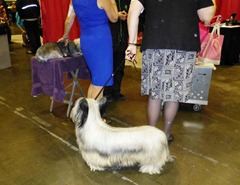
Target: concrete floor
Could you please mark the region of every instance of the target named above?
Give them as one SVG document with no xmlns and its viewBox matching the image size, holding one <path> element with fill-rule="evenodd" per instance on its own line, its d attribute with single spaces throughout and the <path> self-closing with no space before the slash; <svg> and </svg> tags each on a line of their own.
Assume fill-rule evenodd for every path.
<svg viewBox="0 0 240 185">
<path fill-rule="evenodd" d="M 240 184 L 240 109 L 240 65 L 230 66 L 218 66 L 212 77 L 208 103 L 200 112 L 195 112 L 190 104 L 181 104 L 171 133 L 175 136 L 175 141 L 169 146 L 171 154 L 176 157 L 175 162 L 166 165 L 161 175 L 152 175 L 138 173 L 138 168 L 130 168 L 113 171 L 91 172 L 79 153 L 74 132 L 74 126 L 70 119 L 66 117 L 67 105 L 56 102 L 53 113 L 49 113 L 50 101 L 49 97 L 42 95 L 35 97 L 31 97 L 31 71 L 30 60 L 32 56 L 26 54 L 26 49 L 19 43 L 13 42 L 10 46 L 12 67 L 0 70 L 0 185 L 105 185 L 109 184 L 122 185 L 128 184 L 141 185 L 204 185 L 235 185 Z M 146 113 L 147 97 L 140 96 L 140 69 L 137 74 L 132 66 L 126 66 L 126 72 L 122 87 L 122 93 L 126 95 L 126 100 L 115 102 L 109 105 L 107 112 L 108 118 L 113 126 L 135 126 L 147 124 Z M 89 81 L 81 81 L 79 81 L 86 93 Z M 160 120 L 158 128 L 162 129 L 162 120 Z"/>
</svg>

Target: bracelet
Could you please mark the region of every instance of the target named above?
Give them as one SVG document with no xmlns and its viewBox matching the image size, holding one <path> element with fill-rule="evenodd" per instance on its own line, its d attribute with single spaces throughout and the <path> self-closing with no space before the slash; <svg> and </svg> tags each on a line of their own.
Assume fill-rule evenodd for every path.
<svg viewBox="0 0 240 185">
<path fill-rule="evenodd" d="M 137 44 L 135 43 L 129 43 L 129 45 L 132 45 L 137 46 Z"/>
<path fill-rule="evenodd" d="M 64 39 L 68 39 L 68 37 L 61 37 Z"/>
</svg>

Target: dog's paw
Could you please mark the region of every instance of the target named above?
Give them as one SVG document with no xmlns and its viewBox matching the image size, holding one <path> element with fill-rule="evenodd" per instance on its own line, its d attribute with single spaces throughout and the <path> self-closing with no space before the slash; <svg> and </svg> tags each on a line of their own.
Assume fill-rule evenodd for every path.
<svg viewBox="0 0 240 185">
<path fill-rule="evenodd" d="M 139 171 L 142 173 L 147 173 L 151 175 L 156 174 L 160 174 L 160 173 L 162 169 L 161 167 L 157 166 L 148 165 L 144 165 L 142 166 L 141 166 Z"/>
<path fill-rule="evenodd" d="M 90 168 L 91 171 L 103 171 L 104 169 L 104 168 L 90 164 L 88 164 Z"/>
<path fill-rule="evenodd" d="M 175 159 L 174 158 L 172 155 L 169 155 L 167 159 L 167 162 L 174 162 Z"/>
<path fill-rule="evenodd" d="M 45 60 L 38 60 L 39 63 L 44 63 L 48 61 Z"/>
</svg>

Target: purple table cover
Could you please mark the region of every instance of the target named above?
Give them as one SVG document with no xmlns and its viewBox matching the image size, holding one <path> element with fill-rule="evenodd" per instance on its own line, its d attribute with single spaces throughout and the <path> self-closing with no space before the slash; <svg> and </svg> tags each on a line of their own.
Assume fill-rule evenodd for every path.
<svg viewBox="0 0 240 185">
<path fill-rule="evenodd" d="M 66 72 L 70 72 L 79 69 L 78 76 L 78 78 L 83 79 L 90 79 L 91 77 L 88 69 L 84 59 L 82 55 L 79 56 L 69 57 L 64 58 L 52 59 L 45 62 L 44 63 L 40 62 L 34 57 L 31 58 L 32 80 L 32 96 L 36 96 L 42 94 L 53 97 L 54 101 L 59 102 L 63 102 L 64 100 L 65 94 L 64 81 L 64 77 L 63 73 Z"/>
</svg>

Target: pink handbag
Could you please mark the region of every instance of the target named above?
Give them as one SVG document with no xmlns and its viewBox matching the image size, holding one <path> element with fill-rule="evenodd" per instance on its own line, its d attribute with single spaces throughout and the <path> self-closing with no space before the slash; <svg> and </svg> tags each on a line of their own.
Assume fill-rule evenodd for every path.
<svg viewBox="0 0 240 185">
<path fill-rule="evenodd" d="M 209 31 L 209 27 L 205 26 L 203 22 L 199 22 L 199 24 L 197 25 L 199 25 L 200 39 L 200 43 L 202 43 L 202 42 L 207 35 L 208 35 Z"/>
<path fill-rule="evenodd" d="M 208 63 L 212 63 L 215 65 L 220 65 L 221 55 L 222 48 L 224 37 L 223 35 L 220 35 L 220 22 L 218 22 L 214 24 L 211 33 L 208 33 L 206 37 L 203 40 L 201 44 L 201 50 L 198 55 L 198 62 Z"/>
</svg>

